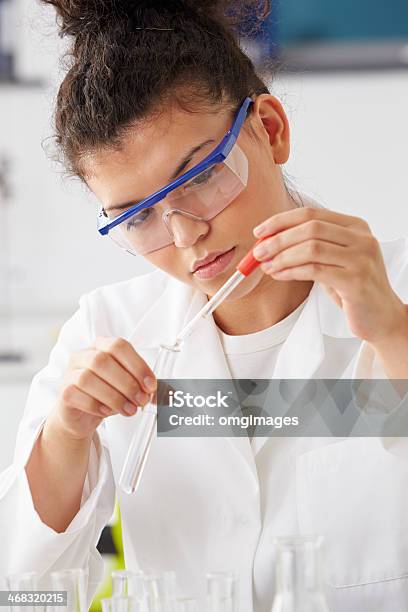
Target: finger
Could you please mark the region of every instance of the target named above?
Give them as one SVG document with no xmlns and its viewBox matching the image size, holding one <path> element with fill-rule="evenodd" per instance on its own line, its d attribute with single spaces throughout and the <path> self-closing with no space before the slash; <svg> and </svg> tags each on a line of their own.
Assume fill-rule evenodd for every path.
<svg viewBox="0 0 408 612">
<path fill-rule="evenodd" d="M 88 368 L 100 378 L 108 383 L 116 389 L 132 403 L 143 406 L 149 401 L 149 395 L 144 392 L 138 380 L 123 367 L 113 356 L 106 352 L 93 349 L 87 349 L 76 354 L 75 365 L 75 369 L 84 369 Z"/>
<path fill-rule="evenodd" d="M 131 404 L 126 397 L 106 382 L 100 378 L 89 369 L 77 370 L 71 371 L 71 383 L 78 387 L 82 391 L 113 411 L 113 412 L 127 416 L 130 414 L 135 414 L 137 407 L 135 403 Z"/>
<path fill-rule="evenodd" d="M 315 263 L 327 265 L 338 266 L 345 268 L 349 264 L 354 252 L 350 253 L 350 249 L 331 243 L 319 240 L 308 240 L 284 250 L 271 259 L 261 264 L 262 270 L 267 273 L 277 272 L 284 269 Z"/>
<path fill-rule="evenodd" d="M 342 246 L 351 246 L 357 243 L 362 234 L 350 228 L 347 228 L 320 220 L 315 219 L 302 224 L 277 233 L 271 237 L 265 239 L 254 249 L 253 253 L 256 259 L 260 261 L 264 261 L 274 256 L 283 250 L 307 240 L 321 240 Z"/>
<path fill-rule="evenodd" d="M 146 393 L 151 393 L 156 389 L 157 385 L 156 377 L 144 360 L 140 357 L 131 344 L 122 338 L 96 338 L 92 346 L 99 350 L 104 351 L 113 356 L 141 385 Z"/>
<path fill-rule="evenodd" d="M 302 207 L 276 214 L 263 222 L 254 229 L 254 235 L 259 238 L 270 234 L 274 234 L 278 232 L 303 223 L 313 220 L 321 220 L 341 226 L 346 227 L 355 227 L 365 231 L 370 231 L 368 225 L 364 220 L 357 217 L 346 215 L 322 208 L 306 207 Z"/>
<path fill-rule="evenodd" d="M 310 263 L 304 265 L 285 269 L 272 275 L 276 280 L 283 281 L 299 280 L 302 281 L 311 280 L 323 283 L 328 284 L 341 291 L 345 290 L 350 283 L 350 279 L 346 270 L 340 267 L 314 263 Z"/>
<path fill-rule="evenodd" d="M 70 384 L 64 388 L 61 399 L 66 406 L 70 408 L 74 408 L 82 412 L 85 412 L 91 415 L 104 418 L 105 417 L 115 413 L 111 409 L 105 406 L 95 399 L 82 391 L 74 384 Z"/>
</svg>

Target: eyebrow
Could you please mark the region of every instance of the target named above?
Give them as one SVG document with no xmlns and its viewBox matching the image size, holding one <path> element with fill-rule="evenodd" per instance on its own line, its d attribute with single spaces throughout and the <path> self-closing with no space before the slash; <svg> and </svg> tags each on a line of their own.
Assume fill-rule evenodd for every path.
<svg viewBox="0 0 408 612">
<path fill-rule="evenodd" d="M 215 143 L 215 139 L 209 139 L 194 147 L 187 153 L 183 159 L 178 165 L 172 174 L 167 181 L 166 185 L 167 184 L 174 180 L 190 162 L 193 158 L 195 154 L 207 145 L 211 143 Z M 106 211 L 115 211 L 125 209 L 135 204 L 145 198 L 134 198 L 132 201 L 124 203 L 113 205 L 103 209 Z"/>
</svg>

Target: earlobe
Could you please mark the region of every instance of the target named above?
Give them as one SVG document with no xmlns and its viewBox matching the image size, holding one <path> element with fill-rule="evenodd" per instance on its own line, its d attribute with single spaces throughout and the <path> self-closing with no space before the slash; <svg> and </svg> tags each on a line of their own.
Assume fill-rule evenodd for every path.
<svg viewBox="0 0 408 612">
<path fill-rule="evenodd" d="M 264 135 L 269 139 L 269 143 L 275 163 L 280 165 L 286 163 L 289 157 L 290 149 L 290 132 L 288 119 L 280 101 L 274 96 L 270 94 L 262 94 L 256 98 L 254 105 L 254 116 L 259 117 L 260 124 L 260 128 L 264 130 Z"/>
</svg>

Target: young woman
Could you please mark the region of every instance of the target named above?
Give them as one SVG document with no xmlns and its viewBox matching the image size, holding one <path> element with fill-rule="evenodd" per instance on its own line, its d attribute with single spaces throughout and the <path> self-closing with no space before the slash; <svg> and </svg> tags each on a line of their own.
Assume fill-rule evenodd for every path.
<svg viewBox="0 0 408 612">
<path fill-rule="evenodd" d="M 79 309 L 63 328 L 47 367 L 35 377 L 19 432 L 15 463 L 1 478 L 0 516 L 15 516 L 3 537 L 3 573 L 35 569 L 47 580 L 52 569 L 81 566 L 90 568 L 89 599 L 103 572 L 96 546 L 101 531 L 111 515 L 117 483 L 132 433 L 132 417 L 157 385 L 152 369 L 160 343 L 172 342 L 182 327 L 226 281 L 257 238 L 269 236 L 255 252 L 261 264 L 186 342 L 175 366 L 173 378 L 408 378 L 408 243 L 402 239 L 380 247 L 364 220 L 326 209 L 286 187 L 282 169 L 290 154 L 288 117 L 239 46 L 227 19 L 249 7 L 249 3 L 195 2 L 138 2 L 122 0 L 47 0 L 57 8 L 62 34 L 73 36 L 72 65 L 61 86 L 56 109 L 57 137 L 69 168 L 85 182 L 101 201 L 100 228 L 126 249 L 156 265 L 155 272 L 96 290 L 81 299 Z M 184 595 L 202 596 L 204 573 L 209 570 L 233 570 L 238 573 L 240 611 L 269 612 L 274 592 L 273 536 L 316 533 L 325 536 L 331 612 L 406 612 L 408 599 L 407 445 L 403 439 L 348 438 L 236 438 L 156 438 L 138 492 L 132 497 L 119 492 L 127 567 L 153 571 L 175 569 Z M 153 195 L 165 187 L 165 197 Z"/>
</svg>

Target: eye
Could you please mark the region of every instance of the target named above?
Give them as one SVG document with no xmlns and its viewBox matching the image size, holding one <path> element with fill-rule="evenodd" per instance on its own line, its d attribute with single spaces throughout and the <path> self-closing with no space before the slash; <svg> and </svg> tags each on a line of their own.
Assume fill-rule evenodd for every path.
<svg viewBox="0 0 408 612">
<path fill-rule="evenodd" d="M 126 221 L 125 224 L 127 231 L 131 231 L 139 227 L 149 219 L 152 215 L 154 211 L 150 207 L 143 210 L 132 216 L 129 220 Z"/>
<path fill-rule="evenodd" d="M 211 179 L 215 172 L 215 168 L 214 166 L 204 171 L 194 178 L 189 181 L 185 187 L 185 189 L 189 189 L 190 187 L 194 187 L 203 185 L 209 182 L 210 178 Z"/>
</svg>

